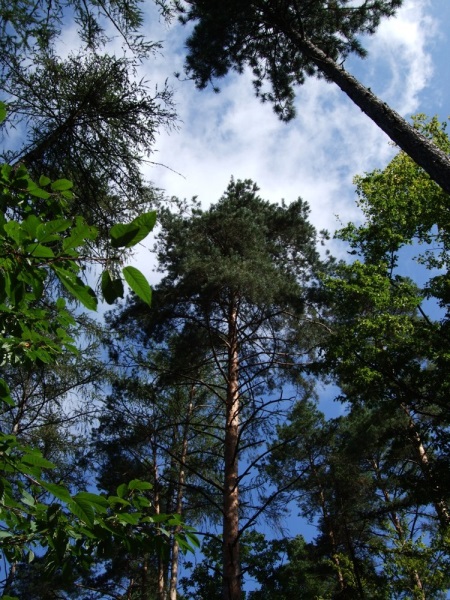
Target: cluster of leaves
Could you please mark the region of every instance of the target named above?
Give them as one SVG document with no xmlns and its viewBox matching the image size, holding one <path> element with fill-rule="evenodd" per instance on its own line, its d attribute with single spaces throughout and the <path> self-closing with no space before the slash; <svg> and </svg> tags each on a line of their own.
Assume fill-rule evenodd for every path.
<svg viewBox="0 0 450 600">
<path fill-rule="evenodd" d="M 43 175 L 36 184 L 24 166 L 1 165 L 0 171 L 0 328 L 2 335 L 0 358 L 2 365 L 55 364 L 62 352 L 78 352 L 69 330 L 75 321 L 62 296 L 55 301 L 47 292 L 54 282 L 59 283 L 55 288 L 89 309 L 95 310 L 98 302 L 96 292 L 80 277 L 90 261 L 87 244 L 97 236 L 96 228 L 88 225 L 82 217 L 67 218 L 65 211 L 68 201 L 73 200 L 70 181 L 63 179 L 52 181 Z M 0 535 L 3 555 L 10 564 L 33 560 L 36 552 L 45 563 L 44 572 L 50 575 L 61 567 L 67 581 L 78 571 L 88 568 L 98 556 L 107 556 L 108 550 L 118 543 L 130 553 L 154 552 L 164 538 L 162 524 L 180 526 L 179 518 L 150 514 L 151 504 L 146 495 L 152 484 L 135 479 L 118 487 L 116 494 L 108 497 L 88 492 L 78 492 L 73 496 L 67 486 L 46 481 L 46 470 L 56 467 L 42 455 L 41 450 L 22 445 L 16 436 L 0 433 Z M 110 232 L 110 243 L 113 248 L 130 248 L 144 239 L 154 226 L 157 215 L 152 212 L 137 217 L 131 223 L 115 225 Z M 101 279 L 102 296 L 110 304 L 124 294 L 123 282 L 114 265 L 105 264 Z M 127 266 L 122 269 L 123 278 L 142 301 L 148 305 L 151 301 L 151 287 L 136 267 Z M 4 380 L 0 380 L 0 395 L 5 411 L 14 405 L 8 386 Z M 196 540 L 188 533 L 179 533 L 179 544 L 184 551 Z M 4 118 L 7 109 L 2 103 L 0 117 Z M 6 580 L 4 594 L 9 589 Z"/>
</svg>

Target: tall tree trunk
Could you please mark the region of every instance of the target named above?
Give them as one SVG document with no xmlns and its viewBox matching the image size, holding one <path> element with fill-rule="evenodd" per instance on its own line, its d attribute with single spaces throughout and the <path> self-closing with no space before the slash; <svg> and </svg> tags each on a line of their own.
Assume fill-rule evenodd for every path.
<svg viewBox="0 0 450 600">
<path fill-rule="evenodd" d="M 342 67 L 329 57 L 311 41 L 305 38 L 289 24 L 274 16 L 278 26 L 291 40 L 304 55 L 309 58 L 324 75 L 339 86 L 355 104 L 403 150 L 439 184 L 445 192 L 450 194 L 450 157 L 432 142 L 413 127 L 387 104 L 382 101 Z"/>
<path fill-rule="evenodd" d="M 383 495 L 384 499 L 388 505 L 391 505 L 391 498 L 382 477 L 381 470 L 378 461 L 374 458 L 372 460 L 372 464 L 375 474 L 377 484 Z M 397 513 L 393 510 L 389 510 L 388 514 L 392 524 L 393 525 L 398 539 L 401 544 L 407 543 L 407 538 L 399 517 Z M 418 571 L 415 567 L 409 570 L 409 576 L 413 585 L 413 587 L 417 589 L 420 595 L 420 600 L 426 600 L 423 584 Z"/>
<path fill-rule="evenodd" d="M 446 501 L 443 497 L 440 486 L 433 474 L 428 454 L 423 444 L 422 439 L 408 407 L 404 403 L 400 406 L 408 418 L 408 435 L 415 450 L 418 463 L 423 475 L 429 486 L 431 493 L 431 499 L 442 530 L 446 530 L 450 525 L 450 512 Z"/>
<path fill-rule="evenodd" d="M 241 581 L 239 547 L 239 507 L 238 484 L 238 452 L 239 430 L 239 408 L 238 351 L 237 318 L 238 311 L 236 299 L 231 299 L 228 318 L 228 376 L 227 385 L 224 459 L 223 521 L 223 594 L 224 600 L 241 600 Z"/>
<path fill-rule="evenodd" d="M 153 494 L 153 505 L 155 514 L 158 515 L 161 513 L 161 506 L 159 490 L 159 476 L 157 462 L 157 457 L 156 444 L 153 444 Z M 157 590 L 157 596 L 158 600 L 165 600 L 165 565 L 161 556 L 158 556 Z"/>
<path fill-rule="evenodd" d="M 178 479 L 175 513 L 181 516 L 182 512 L 185 480 L 185 468 L 188 446 L 188 436 L 190 421 L 193 409 L 193 400 L 196 388 L 192 385 L 190 393 L 190 399 L 182 436 L 182 450 L 180 460 L 179 478 Z M 169 589 L 169 600 L 177 600 L 177 595 L 178 566 L 179 560 L 179 545 L 175 537 L 173 537 L 171 555 L 171 565 Z M 176 526 L 174 533 L 176 534 L 181 531 L 181 526 Z"/>
</svg>

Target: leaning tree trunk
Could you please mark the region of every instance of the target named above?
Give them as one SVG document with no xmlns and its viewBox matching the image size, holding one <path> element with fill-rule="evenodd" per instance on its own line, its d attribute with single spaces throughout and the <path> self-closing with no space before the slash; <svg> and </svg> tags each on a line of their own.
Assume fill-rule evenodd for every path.
<svg viewBox="0 0 450 600">
<path fill-rule="evenodd" d="M 230 304 L 228 319 L 228 377 L 227 382 L 224 460 L 223 518 L 223 594 L 224 600 L 241 600 L 241 581 L 239 547 L 239 511 L 238 478 L 239 407 L 238 354 L 237 317 L 237 305 L 234 298 Z"/>
<path fill-rule="evenodd" d="M 450 194 L 450 157 L 412 126 L 387 104 L 380 100 L 370 89 L 365 87 L 354 77 L 310 41 L 291 28 L 280 24 L 285 35 L 289 37 L 304 55 L 309 58 L 324 75 L 339 86 L 355 104 L 407 154 L 421 167 L 427 172 L 432 179 L 440 185 L 445 192 Z"/>
</svg>

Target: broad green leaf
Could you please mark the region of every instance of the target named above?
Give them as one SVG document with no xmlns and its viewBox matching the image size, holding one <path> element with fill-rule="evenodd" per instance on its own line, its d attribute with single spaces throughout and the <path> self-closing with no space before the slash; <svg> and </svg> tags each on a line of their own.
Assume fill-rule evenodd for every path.
<svg viewBox="0 0 450 600">
<path fill-rule="evenodd" d="M 39 243 L 32 243 L 34 244 L 29 244 L 25 247 L 25 251 L 31 256 L 38 258 L 54 258 L 54 253 L 52 249 Z"/>
<path fill-rule="evenodd" d="M 117 515 L 118 520 L 132 525 L 136 525 L 139 523 L 141 515 L 138 513 L 121 513 Z"/>
<path fill-rule="evenodd" d="M 36 237 L 36 233 L 38 226 L 42 224 L 41 220 L 35 215 L 31 213 L 24 221 L 22 226 L 28 233 L 30 238 L 33 239 Z"/>
<path fill-rule="evenodd" d="M 71 221 L 67 219 L 58 219 L 44 223 L 43 223 L 37 227 L 36 234 L 36 238 L 39 242 L 44 243 L 60 239 L 60 236 L 54 234 L 62 232 L 69 228 L 71 224 Z"/>
<path fill-rule="evenodd" d="M 83 283 L 81 279 L 76 276 L 72 273 L 53 264 L 52 267 L 61 282 L 70 293 L 87 308 L 91 310 L 96 310 L 97 306 L 97 297 L 91 288 Z"/>
<path fill-rule="evenodd" d="M 10 391 L 9 387 L 6 382 L 2 379 L 0 379 L 0 400 L 10 406 L 15 406 L 15 404 L 13 400 L 10 395 Z"/>
<path fill-rule="evenodd" d="M 151 288 L 147 280 L 141 272 L 136 268 L 131 266 L 123 267 L 123 274 L 126 281 L 134 293 L 143 301 L 150 306 L 151 305 L 152 293 Z"/>
<path fill-rule="evenodd" d="M 102 513 L 106 513 L 110 505 L 107 499 L 103 496 L 87 492 L 79 492 L 72 498 L 75 500 L 87 501 L 88 502 L 95 507 L 98 511 Z"/>
<path fill-rule="evenodd" d="M 64 502 L 71 502 L 71 497 L 69 492 L 64 486 L 39 480 L 40 485 L 55 497 Z"/>
<path fill-rule="evenodd" d="M 32 495 L 27 491 L 25 490 L 22 491 L 22 496 L 21 501 L 29 506 L 35 506 L 36 502 Z"/>
<path fill-rule="evenodd" d="M 14 221 L 10 221 L 4 225 L 4 229 L 8 236 L 12 239 L 19 245 L 23 242 L 24 239 L 27 239 L 27 233 L 18 222 Z"/>
<path fill-rule="evenodd" d="M 140 227 L 131 223 L 126 225 L 124 224 L 118 224 L 114 225 L 110 231 L 111 244 L 114 248 L 127 247 L 131 247 L 137 242 L 134 240 L 144 239 L 145 235 L 142 237 L 140 237 L 141 231 Z"/>
<path fill-rule="evenodd" d="M 89 526 L 93 526 L 95 518 L 95 512 L 92 503 L 88 500 L 84 498 L 74 497 L 68 504 L 68 508 L 72 513 L 83 521 Z"/>
<path fill-rule="evenodd" d="M 49 185 L 51 183 L 51 179 L 44 175 L 41 175 L 39 179 L 39 184 L 41 187 L 45 187 Z"/>
<path fill-rule="evenodd" d="M 0 102 L 0 123 L 1 123 L 6 119 L 7 113 L 7 107 L 5 103 L 4 102 Z"/>
<path fill-rule="evenodd" d="M 131 247 L 143 240 L 154 227 L 156 220 L 156 213 L 154 212 L 145 213 L 141 215 L 128 224 L 117 224 L 111 228 L 110 232 L 111 242 L 112 246 L 116 248 L 123 247 Z"/>
<path fill-rule="evenodd" d="M 127 495 L 128 489 L 128 488 L 127 484 L 123 483 L 118 486 L 116 491 L 119 498 L 123 498 Z"/>
<path fill-rule="evenodd" d="M 29 194 L 35 197 L 41 198 L 42 199 L 46 199 L 50 198 L 50 193 L 45 190 L 44 190 L 35 183 L 31 181 L 29 181 L 26 189 Z"/>
<path fill-rule="evenodd" d="M 55 464 L 49 461 L 42 456 L 40 452 L 36 450 L 35 452 L 31 452 L 22 457 L 22 462 L 29 465 L 52 469 L 56 468 Z"/>
<path fill-rule="evenodd" d="M 149 490 L 153 488 L 152 484 L 148 482 L 136 479 L 133 480 L 128 483 L 128 489 L 131 490 Z"/>
<path fill-rule="evenodd" d="M 117 279 L 113 280 L 107 270 L 102 273 L 101 283 L 101 287 L 103 296 L 105 300 L 108 304 L 113 304 L 117 298 L 123 298 L 124 292 L 123 283 L 121 279 Z"/>
<path fill-rule="evenodd" d="M 52 191 L 64 191 L 69 190 L 73 187 L 73 183 L 70 181 L 66 179 L 60 179 L 51 183 L 51 187 Z"/>
</svg>

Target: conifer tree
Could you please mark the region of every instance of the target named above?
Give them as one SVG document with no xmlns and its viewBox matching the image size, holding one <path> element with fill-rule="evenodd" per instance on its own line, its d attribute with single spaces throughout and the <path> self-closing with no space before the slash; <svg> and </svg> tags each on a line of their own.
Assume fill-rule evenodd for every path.
<svg viewBox="0 0 450 600">
<path fill-rule="evenodd" d="M 284 121 L 294 117 L 294 86 L 303 84 L 307 77 L 318 76 L 337 84 L 362 111 L 366 114 L 446 191 L 450 194 L 450 158 L 441 150 L 365 87 L 344 68 L 343 63 L 351 53 L 363 57 L 366 53 L 361 43 L 360 36 L 374 33 L 382 18 L 392 16 L 402 4 L 402 0 L 367 0 L 350 3 L 346 0 L 316 0 L 249 0 L 245 2 L 234 0 L 219 4 L 213 0 L 188 0 L 175 2 L 184 23 L 193 22 L 193 29 L 187 41 L 186 72 L 192 76 L 199 88 L 203 88 L 216 79 L 225 76 L 232 68 L 240 74 L 246 65 L 253 71 L 256 94 L 264 101 L 272 102 L 277 113 Z M 271 90 L 264 85 L 268 80 Z"/>
<path fill-rule="evenodd" d="M 317 309 L 314 291 L 318 269 L 325 268 L 317 252 L 317 233 L 308 221 L 308 207 L 301 199 L 289 205 L 273 205 L 257 196 L 258 187 L 250 181 L 231 181 L 223 198 L 207 211 L 181 202 L 179 214 L 160 209 L 161 231 L 157 244 L 159 267 L 166 275 L 154 290 L 153 301 L 154 311 L 149 312 L 135 300 L 126 306 L 115 321 L 115 330 L 125 335 L 130 328 L 138 328 L 148 339 L 147 344 L 161 343 L 180 333 L 195 348 L 196 365 L 189 362 L 179 368 L 176 376 L 204 390 L 216 409 L 216 419 L 205 425 L 204 435 L 215 440 L 214 450 L 221 466 L 222 476 L 214 481 L 210 499 L 218 509 L 223 522 L 222 530 L 223 596 L 225 600 L 237 600 L 242 597 L 239 549 L 240 537 L 266 508 L 255 497 L 254 467 L 266 453 L 265 438 L 268 430 L 282 413 L 283 381 L 287 378 L 297 379 L 299 388 L 307 386 L 302 377 L 302 365 L 316 344 L 313 322 Z M 199 366 L 209 365 L 206 373 L 209 377 L 200 376 Z M 238 468 L 244 455 L 248 458 L 244 467 Z M 302 322 L 300 338 L 298 334 L 298 322 Z"/>
</svg>

